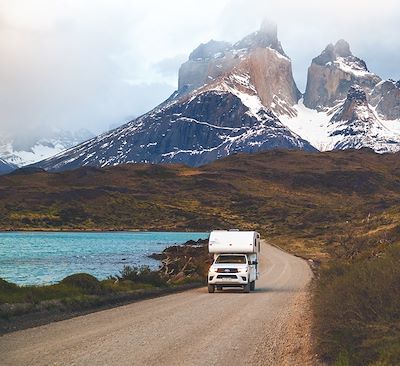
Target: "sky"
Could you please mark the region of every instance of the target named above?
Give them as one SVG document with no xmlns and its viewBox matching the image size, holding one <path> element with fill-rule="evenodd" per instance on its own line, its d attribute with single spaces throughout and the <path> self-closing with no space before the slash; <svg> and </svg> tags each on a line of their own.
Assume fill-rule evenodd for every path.
<svg viewBox="0 0 400 366">
<path fill-rule="evenodd" d="M 396 0 L 333 0 L 328 2 L 312 0 L 293 1 L 285 0 L 145 0 L 0 0 L 0 135 L 9 133 L 19 136 L 44 133 L 51 128 L 74 130 L 84 128 L 98 133 L 121 124 L 150 110 L 169 96 L 177 87 L 178 69 L 193 49 L 211 39 L 235 42 L 258 28 L 265 17 L 278 24 L 278 36 L 285 51 L 292 59 L 295 80 L 301 92 L 305 89 L 307 70 L 312 58 L 320 54 L 327 44 L 342 38 L 348 41 L 354 54 L 364 59 L 369 69 L 384 78 L 400 79 L 400 2 Z"/>
</svg>

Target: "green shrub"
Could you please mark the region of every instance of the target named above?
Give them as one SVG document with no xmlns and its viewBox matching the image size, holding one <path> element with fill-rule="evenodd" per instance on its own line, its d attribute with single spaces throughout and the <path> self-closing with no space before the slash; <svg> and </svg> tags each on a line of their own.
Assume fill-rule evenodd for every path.
<svg viewBox="0 0 400 366">
<path fill-rule="evenodd" d="M 96 294 L 100 292 L 101 288 L 100 281 L 95 277 L 89 274 L 85 273 L 78 273 L 66 277 L 59 283 L 66 285 L 78 288 L 83 290 L 88 293 L 92 294 Z"/>
<path fill-rule="evenodd" d="M 321 272 L 314 298 L 314 310 L 318 352 L 324 359 L 337 365 L 395 365 L 400 359 L 400 247 L 389 248 L 383 256 L 360 260 L 350 265 L 336 264 Z"/>
<path fill-rule="evenodd" d="M 165 280 L 161 278 L 158 271 L 151 271 L 149 267 L 144 265 L 139 267 L 133 266 L 124 266 L 123 269 L 117 277 L 121 281 L 129 280 L 138 283 L 152 284 L 152 285 L 160 287 L 161 286 L 165 286 L 166 284 Z"/>
</svg>

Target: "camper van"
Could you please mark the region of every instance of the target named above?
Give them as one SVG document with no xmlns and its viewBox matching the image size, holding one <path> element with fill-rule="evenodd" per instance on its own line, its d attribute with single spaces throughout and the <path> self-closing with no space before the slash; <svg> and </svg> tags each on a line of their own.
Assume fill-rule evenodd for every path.
<svg viewBox="0 0 400 366">
<path fill-rule="evenodd" d="M 248 293 L 255 290 L 255 282 L 258 277 L 258 255 L 260 252 L 260 234 L 254 231 L 222 230 L 217 230 L 210 233 L 208 249 L 214 255 L 214 259 L 208 273 L 208 292 L 213 293 L 217 290 L 221 290 L 228 287 L 238 287 L 242 288 L 244 292 Z"/>
</svg>

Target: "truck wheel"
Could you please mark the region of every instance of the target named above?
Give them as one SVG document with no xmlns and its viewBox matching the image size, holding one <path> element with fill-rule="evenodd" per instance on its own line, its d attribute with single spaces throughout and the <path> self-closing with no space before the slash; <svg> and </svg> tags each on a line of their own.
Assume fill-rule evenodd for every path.
<svg viewBox="0 0 400 366">
<path fill-rule="evenodd" d="M 244 293 L 249 293 L 250 291 L 250 284 L 249 283 L 245 285 L 244 284 L 243 289 Z"/>
<path fill-rule="evenodd" d="M 215 291 L 215 286 L 213 285 L 208 285 L 208 292 L 210 293 L 214 293 Z"/>
<path fill-rule="evenodd" d="M 250 284 L 250 289 L 251 291 L 255 291 L 255 281 L 252 281 Z"/>
</svg>

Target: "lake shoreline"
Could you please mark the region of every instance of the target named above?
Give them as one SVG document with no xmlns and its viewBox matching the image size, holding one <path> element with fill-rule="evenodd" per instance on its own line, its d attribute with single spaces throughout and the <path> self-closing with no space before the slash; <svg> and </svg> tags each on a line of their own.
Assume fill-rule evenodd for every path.
<svg viewBox="0 0 400 366">
<path fill-rule="evenodd" d="M 150 270 L 144 266 L 139 268 L 127 266 L 121 273 L 100 281 L 91 275 L 83 273 L 76 273 L 65 278 L 54 285 L 30 286 L 20 286 L 0 279 L 0 307 L 0 335 L 45 324 L 116 307 L 147 299 L 153 298 L 204 286 L 206 282 L 206 272 L 208 265 L 207 239 L 189 240 L 182 244 L 169 246 L 159 253 L 160 263 L 158 270 Z"/>
<path fill-rule="evenodd" d="M 154 229 L 97 229 L 65 229 L 39 228 L 28 228 L 26 229 L 21 228 L 17 229 L 1 229 L 0 233 L 19 233 L 17 232 L 25 233 L 34 232 L 47 233 L 45 232 L 52 233 L 69 233 L 67 232 L 76 233 L 80 232 L 85 233 L 122 233 L 126 232 L 131 233 L 142 233 L 140 232 L 149 233 L 153 232 L 156 233 L 160 233 L 164 232 L 173 233 L 179 232 L 186 233 L 196 233 L 200 231 L 196 230 L 172 230 L 162 229 L 158 230 Z"/>
<path fill-rule="evenodd" d="M 147 256 L 155 252 L 160 253 L 166 248 L 173 245 L 181 245 L 192 239 L 207 238 L 209 233 L 182 232 L 124 231 L 95 232 L 73 231 L 52 231 L 48 232 L 38 231 L 15 231 L 0 233 L 0 278 L 19 285 L 42 285 L 56 283 L 68 275 L 79 273 L 89 273 L 101 280 L 118 273 L 125 265 L 136 266 L 148 265 L 152 269 L 157 269 L 159 262 Z"/>
</svg>

